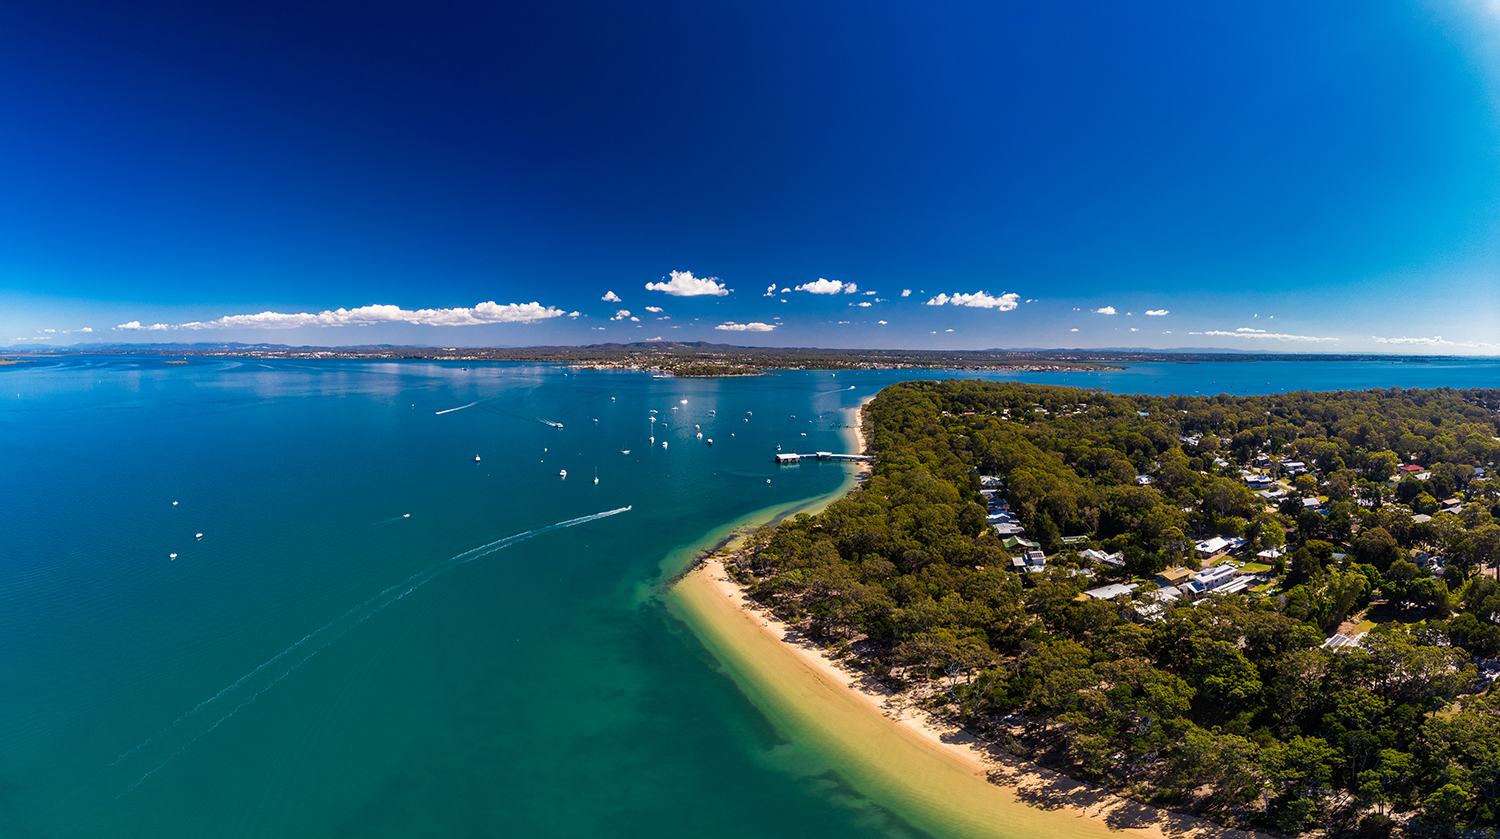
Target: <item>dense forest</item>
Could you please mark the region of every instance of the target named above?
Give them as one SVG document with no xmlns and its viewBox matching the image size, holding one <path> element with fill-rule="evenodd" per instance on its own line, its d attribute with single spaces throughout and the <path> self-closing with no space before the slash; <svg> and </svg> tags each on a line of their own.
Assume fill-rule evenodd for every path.
<svg viewBox="0 0 1500 839">
<path fill-rule="evenodd" d="M 947 381 L 903 383 L 884 390 L 864 411 L 865 431 L 878 464 L 864 485 L 816 516 L 802 515 L 754 535 L 728 565 L 754 597 L 831 649 L 1011 752 L 1159 806 L 1204 814 L 1226 824 L 1286 832 L 1324 826 L 1334 833 L 1439 835 L 1500 825 L 1500 699 L 1489 687 L 1500 667 L 1500 619 L 1498 482 L 1489 472 L 1500 453 L 1500 391 L 1392 390 L 1237 397 L 1131 396 L 1039 385 Z M 1165 569 L 1224 561 L 1260 584 L 1234 593 L 1165 599 L 1153 578 Z M 1020 569 L 993 523 L 998 508 L 1046 555 L 1045 566 Z M 1204 558 L 1201 539 L 1233 536 L 1240 553 Z M 1132 581 L 1140 586 L 1108 600 L 1095 587 Z"/>
</svg>

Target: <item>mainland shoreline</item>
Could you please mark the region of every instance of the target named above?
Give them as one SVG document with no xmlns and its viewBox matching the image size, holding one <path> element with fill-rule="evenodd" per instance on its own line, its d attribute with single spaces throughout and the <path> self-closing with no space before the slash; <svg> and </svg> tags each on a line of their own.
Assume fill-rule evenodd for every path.
<svg viewBox="0 0 1500 839">
<path fill-rule="evenodd" d="M 1206 819 L 1151 807 L 1020 759 L 917 706 L 867 674 L 830 657 L 823 648 L 755 603 L 725 570 L 723 555 L 716 552 L 684 573 L 673 588 L 680 614 L 751 698 L 784 732 L 800 734 L 842 759 L 836 769 L 857 788 L 878 802 L 892 801 L 894 811 L 918 827 L 945 834 L 979 837 L 1096 837 L 1125 835 L 1161 839 L 1248 839 L 1262 835 L 1223 827 Z M 796 512 L 815 513 L 853 489 L 852 479 L 833 493 L 780 512 L 774 519 Z M 863 409 L 872 396 L 853 409 L 849 427 L 855 452 L 864 453 Z M 752 527 L 741 526 L 726 542 L 733 551 Z"/>
</svg>

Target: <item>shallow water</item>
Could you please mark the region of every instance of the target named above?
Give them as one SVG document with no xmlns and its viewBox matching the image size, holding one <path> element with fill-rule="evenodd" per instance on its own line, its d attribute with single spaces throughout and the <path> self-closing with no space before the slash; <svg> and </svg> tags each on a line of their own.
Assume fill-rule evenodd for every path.
<svg viewBox="0 0 1500 839">
<path fill-rule="evenodd" d="M 206 360 L 169 367 L 158 357 L 74 357 L 0 369 L 0 698 L 0 836 L 617 836 L 923 836 L 910 820 L 854 791 L 811 740 L 762 713 L 701 644 L 650 595 L 671 551 L 755 510 L 833 492 L 848 468 L 827 463 L 776 468 L 774 450 L 840 450 L 839 413 L 892 382 L 946 372 L 800 372 L 741 380 L 654 379 L 644 374 L 474 363 Z M 1500 365 L 1490 361 L 1442 365 L 1275 363 L 1145 366 L 1115 373 L 984 375 L 1128 391 L 1256 390 L 1382 386 L 1494 386 Z M 629 511 L 542 532 L 538 529 L 629 506 Z"/>
</svg>

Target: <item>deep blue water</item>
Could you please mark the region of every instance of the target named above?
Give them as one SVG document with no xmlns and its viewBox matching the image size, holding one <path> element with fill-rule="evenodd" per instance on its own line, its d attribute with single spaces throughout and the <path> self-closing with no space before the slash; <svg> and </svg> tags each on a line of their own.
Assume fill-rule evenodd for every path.
<svg viewBox="0 0 1500 839">
<path fill-rule="evenodd" d="M 895 815 L 853 793 L 772 728 L 689 634 L 650 595 L 669 551 L 751 511 L 833 491 L 846 475 L 833 463 L 775 468 L 774 450 L 841 449 L 840 412 L 892 382 L 947 372 L 801 372 L 733 380 L 654 379 L 645 374 L 475 363 L 205 360 L 170 367 L 159 357 L 70 357 L 0 370 L 0 836 L 849 836 L 918 836 Z M 1237 393 L 1377 387 L 1497 386 L 1500 361 L 1421 364 L 1286 362 L 1145 365 L 1111 373 L 959 375 L 1158 393 Z M 539 529 L 628 507 L 627 511 L 537 533 Z"/>
</svg>

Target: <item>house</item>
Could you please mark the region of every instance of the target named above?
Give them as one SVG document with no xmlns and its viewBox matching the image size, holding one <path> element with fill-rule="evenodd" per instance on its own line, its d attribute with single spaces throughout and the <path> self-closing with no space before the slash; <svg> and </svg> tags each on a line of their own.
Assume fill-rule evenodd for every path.
<svg viewBox="0 0 1500 839">
<path fill-rule="evenodd" d="M 1127 595 L 1139 587 L 1135 582 L 1128 584 L 1113 584 L 1100 587 L 1082 592 L 1087 596 L 1102 600 L 1112 600 L 1123 595 Z"/>
<path fill-rule="evenodd" d="M 1045 564 L 1046 560 L 1045 554 L 1040 550 L 1028 550 L 1024 555 L 1025 560 L 1028 565 L 1041 565 Z"/>
<path fill-rule="evenodd" d="M 1431 479 L 1432 475 L 1431 471 L 1422 471 L 1413 474 L 1413 477 L 1420 481 L 1427 481 Z"/>
<path fill-rule="evenodd" d="M 1123 552 L 1107 553 L 1101 551 L 1090 549 L 1086 549 L 1080 552 L 1080 556 L 1097 562 L 1115 567 L 1124 567 L 1124 559 Z"/>
<path fill-rule="evenodd" d="M 1063 544 L 1068 545 L 1086 544 L 1089 540 L 1089 536 L 1065 536 L 1060 538 Z"/>
<path fill-rule="evenodd" d="M 1314 509 L 1322 505 L 1322 501 L 1316 497 L 1304 497 L 1302 500 L 1302 505 L 1303 509 Z"/>
<path fill-rule="evenodd" d="M 1009 521 L 1000 521 L 992 525 L 996 532 L 1003 537 L 1017 537 L 1024 534 L 1024 528 L 1019 525 Z"/>
<path fill-rule="evenodd" d="M 1398 467 L 1398 473 L 1405 474 L 1412 474 L 1424 470 L 1421 466 L 1414 464 L 1409 464 Z"/>
<path fill-rule="evenodd" d="M 1220 565 L 1207 568 L 1194 575 L 1193 581 L 1202 585 L 1206 591 L 1211 589 L 1231 579 L 1235 575 L 1236 567 L 1229 565 Z"/>
<path fill-rule="evenodd" d="M 1195 546 L 1196 551 L 1205 556 L 1210 556 L 1225 550 L 1231 545 L 1230 540 L 1218 536 L 1198 542 Z"/>
<path fill-rule="evenodd" d="M 1039 543 L 1024 538 L 1019 536 L 1009 536 L 1002 540 L 1002 544 L 1005 549 L 1009 551 L 1013 551 L 1019 548 L 1026 549 L 1034 549 L 1040 547 Z"/>
<path fill-rule="evenodd" d="M 1194 572 L 1186 568 L 1180 567 L 1173 567 L 1165 570 L 1156 575 L 1155 579 L 1161 586 L 1174 587 L 1191 578 Z"/>
<path fill-rule="evenodd" d="M 1248 474 L 1244 476 L 1244 480 L 1248 487 L 1253 490 L 1262 490 L 1269 489 L 1274 483 L 1272 478 L 1266 475 L 1258 474 Z"/>
<path fill-rule="evenodd" d="M 1412 521 L 1417 524 L 1431 523 L 1432 519 L 1431 515 L 1421 514 L 1416 514 L 1411 517 Z"/>
<path fill-rule="evenodd" d="M 1153 478 L 1149 475 L 1145 474 L 1140 474 L 1135 476 L 1136 485 L 1144 486 L 1148 486 L 1153 482 Z"/>
<path fill-rule="evenodd" d="M 1272 561 L 1284 555 L 1285 551 L 1280 548 L 1271 548 L 1257 553 L 1257 558 L 1268 561 Z"/>
<path fill-rule="evenodd" d="M 1285 474 L 1294 476 L 1296 475 L 1305 474 L 1308 470 L 1305 462 L 1297 461 L 1286 461 L 1281 464 Z"/>
</svg>

